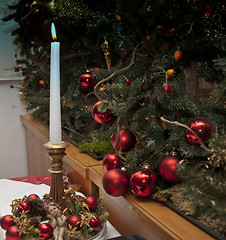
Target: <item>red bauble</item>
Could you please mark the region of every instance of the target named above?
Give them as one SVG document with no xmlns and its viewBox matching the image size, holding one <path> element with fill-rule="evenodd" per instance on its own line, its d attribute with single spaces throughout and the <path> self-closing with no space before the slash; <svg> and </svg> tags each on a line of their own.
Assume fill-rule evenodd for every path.
<svg viewBox="0 0 226 240">
<path fill-rule="evenodd" d="M 95 211 L 98 205 L 97 199 L 96 198 L 92 196 L 88 196 L 85 200 L 85 202 L 88 206 L 90 210 L 91 211 Z"/>
<path fill-rule="evenodd" d="M 120 150 L 124 152 L 127 152 L 133 149 L 136 143 L 136 137 L 131 131 L 127 129 L 124 129 L 120 131 L 120 134 L 117 145 L 117 150 Z M 118 134 L 116 133 L 111 139 L 112 146 L 115 148 L 116 141 L 117 137 Z"/>
<path fill-rule="evenodd" d="M 102 184 L 105 191 L 110 195 L 115 197 L 124 195 L 127 192 L 129 184 L 129 180 L 125 172 L 119 169 L 112 169 L 105 174 L 102 180 Z"/>
<path fill-rule="evenodd" d="M 162 179 L 167 183 L 172 184 L 176 184 L 180 182 L 181 180 L 177 173 L 177 165 L 180 159 L 176 156 L 167 156 L 163 158 L 159 166 L 159 173 Z"/>
<path fill-rule="evenodd" d="M 40 197 L 36 194 L 30 194 L 28 197 L 28 199 L 36 199 Z"/>
<path fill-rule="evenodd" d="M 74 215 L 72 216 L 67 219 L 67 223 L 68 229 L 75 228 L 77 229 L 75 230 L 77 230 L 81 229 L 81 225 L 80 224 L 82 219 L 81 218 L 79 215 Z"/>
<path fill-rule="evenodd" d="M 171 89 L 170 84 L 167 82 L 165 82 L 164 84 L 163 82 L 162 89 L 165 93 L 169 93 Z"/>
<path fill-rule="evenodd" d="M 21 201 L 23 202 L 20 202 L 18 209 L 18 211 L 22 212 L 23 211 L 28 211 L 28 213 L 31 209 L 31 205 L 30 202 L 25 201 Z"/>
<path fill-rule="evenodd" d="M 97 121 L 97 122 L 102 124 L 110 122 L 114 117 L 114 116 L 110 109 L 106 108 L 108 109 L 104 112 L 102 112 L 98 111 L 98 106 L 103 102 L 99 101 L 93 106 L 92 113 L 93 118 Z M 106 103 L 107 105 L 107 102 Z"/>
<path fill-rule="evenodd" d="M 123 165 L 120 158 L 117 154 L 116 152 L 113 152 L 108 154 L 104 157 L 103 162 L 103 170 L 104 168 L 105 172 L 107 172 L 112 169 L 119 168 L 121 168 Z"/>
<path fill-rule="evenodd" d="M 146 198 L 148 197 L 155 192 L 156 186 L 156 182 L 157 180 L 155 174 L 150 170 L 146 169 L 142 169 L 135 172 L 131 177 L 129 182 L 131 191 L 138 197 L 142 198 Z"/>
<path fill-rule="evenodd" d="M 40 223 L 39 230 L 41 234 L 41 238 L 42 237 L 46 239 L 50 238 L 52 236 L 53 232 L 53 230 L 50 224 L 48 223 L 42 223 L 41 225 Z"/>
<path fill-rule="evenodd" d="M 79 78 L 79 82 L 78 82 L 82 89 L 89 90 L 90 90 L 95 86 L 96 82 L 96 78 L 90 75 L 92 74 L 89 73 L 86 73 L 82 74 Z"/>
<path fill-rule="evenodd" d="M 128 87 L 131 83 L 131 78 L 126 78 L 124 81 L 124 82 Z"/>
<path fill-rule="evenodd" d="M 205 145 L 206 144 L 207 144 L 209 139 L 210 139 L 215 131 L 215 127 L 212 123 L 212 122 L 205 118 L 201 117 L 197 117 L 193 119 L 186 125 L 190 128 L 195 132 Z M 186 131 L 186 136 L 189 142 L 190 143 L 194 145 L 200 145 L 200 144 L 197 138 L 191 131 L 187 130 Z"/>
<path fill-rule="evenodd" d="M 6 240 L 20 240 L 21 238 L 21 236 L 19 234 L 19 227 L 15 225 L 10 227 L 9 227 L 6 233 Z"/>
<path fill-rule="evenodd" d="M 5 215 L 5 216 L 1 218 L 1 227 L 5 230 L 6 230 L 14 224 L 14 220 L 12 215 Z"/>
<path fill-rule="evenodd" d="M 123 50 L 121 53 L 121 57 L 124 58 L 128 56 L 130 52 L 129 50 Z"/>
<path fill-rule="evenodd" d="M 90 227 L 91 227 L 96 231 L 100 229 L 101 223 L 100 219 L 96 216 L 91 218 L 89 223 Z"/>
</svg>

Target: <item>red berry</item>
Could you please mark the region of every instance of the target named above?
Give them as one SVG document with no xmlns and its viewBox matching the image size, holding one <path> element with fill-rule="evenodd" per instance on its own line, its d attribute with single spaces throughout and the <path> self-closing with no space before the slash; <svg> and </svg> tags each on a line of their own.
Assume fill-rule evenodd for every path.
<svg viewBox="0 0 226 240">
<path fill-rule="evenodd" d="M 204 16 L 204 17 L 209 18 L 211 17 L 211 13 L 210 12 L 206 12 Z"/>
<path fill-rule="evenodd" d="M 177 50 L 174 54 L 174 59 L 176 60 L 180 60 L 182 57 L 182 52 L 179 50 Z"/>
<path fill-rule="evenodd" d="M 164 27 L 162 25 L 158 25 L 156 28 L 158 30 L 160 30 Z"/>
<path fill-rule="evenodd" d="M 115 17 L 116 22 L 117 21 L 121 21 L 121 16 L 117 15 Z"/>
<path fill-rule="evenodd" d="M 131 78 L 126 78 L 124 81 L 124 82 L 128 87 L 131 83 Z"/>
<path fill-rule="evenodd" d="M 10 88 L 14 88 L 14 85 L 10 85 Z"/>
<path fill-rule="evenodd" d="M 173 28 L 169 30 L 169 34 L 172 35 L 174 35 L 176 30 L 174 29 L 176 28 Z"/>
<path fill-rule="evenodd" d="M 22 73 L 23 76 L 26 75 L 27 71 L 25 70 L 23 70 Z"/>
<path fill-rule="evenodd" d="M 29 90 L 26 88 L 25 91 L 27 94 Z"/>
<path fill-rule="evenodd" d="M 210 10 L 212 9 L 212 5 L 208 3 L 208 4 L 205 5 L 205 10 L 211 11 Z"/>
<path fill-rule="evenodd" d="M 165 93 L 169 93 L 171 89 L 170 84 L 166 82 L 164 84 L 163 82 L 162 89 Z"/>
</svg>

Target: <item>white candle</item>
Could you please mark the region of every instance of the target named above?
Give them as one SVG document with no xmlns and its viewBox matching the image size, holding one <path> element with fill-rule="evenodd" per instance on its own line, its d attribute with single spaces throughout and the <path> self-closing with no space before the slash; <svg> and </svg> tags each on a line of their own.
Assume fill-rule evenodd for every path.
<svg viewBox="0 0 226 240">
<path fill-rule="evenodd" d="M 50 134 L 50 143 L 53 144 L 59 144 L 62 142 L 61 123 L 61 111 L 60 90 L 60 43 L 56 41 L 51 43 L 51 49 L 50 70 L 50 114 L 49 118 Z M 56 36 L 55 27 L 53 23 L 52 26 L 52 34 L 53 40 L 56 40 Z"/>
</svg>

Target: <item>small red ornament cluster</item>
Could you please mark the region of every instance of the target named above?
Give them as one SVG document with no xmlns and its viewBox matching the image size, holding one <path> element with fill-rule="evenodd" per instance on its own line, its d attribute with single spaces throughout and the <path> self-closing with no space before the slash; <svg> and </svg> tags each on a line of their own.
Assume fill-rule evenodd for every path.
<svg viewBox="0 0 226 240">
<path fill-rule="evenodd" d="M 20 232 L 19 228 L 16 224 L 14 220 L 14 216 L 12 215 L 4 215 L 0 220 L 0 225 L 5 231 L 6 229 L 6 240 L 21 240 L 23 236 Z M 98 206 L 98 201 L 94 196 L 82 197 L 78 195 L 77 194 L 78 201 L 80 201 L 87 205 L 87 208 L 92 212 L 92 216 L 89 221 L 89 225 L 94 231 L 98 231 L 100 229 L 101 225 L 101 221 L 98 216 L 96 216 L 95 212 Z M 67 226 L 69 230 L 75 229 L 76 231 L 81 229 L 83 224 L 82 219 L 80 215 L 73 215 L 69 217 L 68 216 L 66 223 Z M 53 229 L 49 222 L 43 222 L 39 224 L 38 228 L 40 235 L 41 239 L 48 239 L 52 237 L 53 235 Z M 27 197 L 28 201 L 21 201 L 18 208 L 18 212 L 23 212 L 28 214 L 31 209 L 31 205 L 30 201 L 34 201 L 36 199 L 40 199 L 38 195 L 34 194 L 31 194 Z"/>
</svg>

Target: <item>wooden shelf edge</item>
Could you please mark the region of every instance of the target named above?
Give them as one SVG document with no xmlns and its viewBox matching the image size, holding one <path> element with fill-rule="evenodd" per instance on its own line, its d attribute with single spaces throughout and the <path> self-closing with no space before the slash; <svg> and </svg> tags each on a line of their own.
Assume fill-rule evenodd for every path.
<svg viewBox="0 0 226 240">
<path fill-rule="evenodd" d="M 141 228 L 148 234 L 151 228 L 153 235 L 158 235 L 158 239 L 154 237 L 149 239 L 168 240 L 174 239 L 177 240 L 181 239 L 186 240 L 194 239 L 192 240 L 212 240 L 214 239 L 204 232 L 166 206 L 160 203 L 146 199 L 144 200 L 138 199 L 133 195 L 128 194 L 118 199 L 116 197 L 114 201 L 116 208 L 119 200 L 126 206 L 128 214 L 132 216 L 133 215 L 139 223 Z M 65 161 L 74 169 L 79 172 L 84 179 L 95 185 L 100 189 L 99 192 L 104 194 L 109 201 L 108 206 L 113 201 L 111 197 L 104 193 L 102 186 L 102 180 L 104 173 L 102 166 L 102 161 L 98 161 L 86 154 L 80 153 L 78 149 L 69 142 L 69 148 L 67 148 L 67 154 L 65 157 Z M 32 133 L 41 141 L 46 141 L 48 138 L 48 128 L 36 120 L 30 115 L 21 115 L 21 121 L 25 127 L 25 130 Z"/>
</svg>

